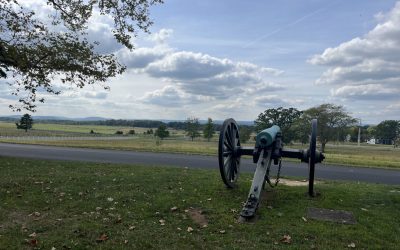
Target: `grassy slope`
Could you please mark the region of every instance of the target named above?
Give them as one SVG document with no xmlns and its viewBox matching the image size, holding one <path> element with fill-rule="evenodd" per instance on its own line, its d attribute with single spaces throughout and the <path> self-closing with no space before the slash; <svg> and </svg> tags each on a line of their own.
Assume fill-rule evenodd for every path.
<svg viewBox="0 0 400 250">
<path fill-rule="evenodd" d="M 25 242 L 34 231 L 37 235 L 38 245 L 41 249 L 62 248 L 133 249 L 245 249 L 280 248 L 307 249 L 314 247 L 321 249 L 345 248 L 353 242 L 357 248 L 370 248 L 395 249 L 400 243 L 400 219 L 397 215 L 400 210 L 400 186 L 391 186 L 337 182 L 318 184 L 317 188 L 323 195 L 317 199 L 310 199 L 305 196 L 306 187 L 295 187 L 279 186 L 273 191 L 266 192 L 267 203 L 265 199 L 258 212 L 261 218 L 254 224 L 237 224 L 237 217 L 249 189 L 251 176 L 242 174 L 238 190 L 229 190 L 224 187 L 217 171 L 188 170 L 184 169 L 104 164 L 96 164 L 14 159 L 1 157 L 0 162 L 0 249 L 28 248 L 30 244 Z M 316 207 L 345 210 L 353 212 L 358 222 L 356 225 L 345 225 L 311 220 L 303 221 L 307 207 Z M 192 207 L 201 210 L 208 221 L 208 227 L 204 228 L 197 225 L 184 210 Z M 292 244 L 287 244 L 280 242 L 284 234 L 292 236 Z M 95 242 L 102 234 L 106 234 L 110 239 L 100 243 Z M 186 231 L 189 226 L 195 230 L 190 233 Z M 170 208 L 177 206 L 177 211 L 171 212 Z M 40 216 L 29 215 L 38 211 Z M 160 224 L 159 220 L 165 220 L 165 225 Z M 135 226 L 134 230 L 129 230 L 129 226 Z"/>
</svg>

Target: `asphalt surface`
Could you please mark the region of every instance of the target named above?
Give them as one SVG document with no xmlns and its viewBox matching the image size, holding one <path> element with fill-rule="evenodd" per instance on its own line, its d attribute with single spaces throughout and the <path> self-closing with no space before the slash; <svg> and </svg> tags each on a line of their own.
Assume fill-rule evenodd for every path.
<svg viewBox="0 0 400 250">
<path fill-rule="evenodd" d="M 150 165 L 172 166 L 205 169 L 209 169 L 218 170 L 218 161 L 216 156 L 206 156 L 162 153 L 140 152 L 113 150 L 62 147 L 16 144 L 0 143 L 0 156 L 7 156 L 38 159 L 60 160 L 94 162 Z M 400 170 L 396 170 L 338 166 L 322 164 L 316 164 L 315 179 L 346 180 L 397 185 L 400 185 Z M 286 162 L 283 158 L 281 175 L 286 176 L 308 177 L 308 165 L 303 163 Z M 250 159 L 242 159 L 241 164 L 241 172 L 254 172 L 255 166 Z"/>
</svg>

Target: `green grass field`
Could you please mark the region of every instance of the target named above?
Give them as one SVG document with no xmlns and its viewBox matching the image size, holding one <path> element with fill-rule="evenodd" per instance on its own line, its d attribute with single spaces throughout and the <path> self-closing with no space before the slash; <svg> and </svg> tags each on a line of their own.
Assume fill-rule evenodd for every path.
<svg viewBox="0 0 400 250">
<path fill-rule="evenodd" d="M 142 135 L 146 128 L 134 128 L 137 133 L 135 137 L 128 140 L 46 140 L 36 139 L 32 140 L 0 138 L 0 142 L 7 142 L 47 145 L 79 147 L 126 150 L 156 152 L 183 153 L 190 154 L 217 155 L 217 135 L 209 142 L 202 138 L 198 138 L 193 142 L 184 137 L 184 131 L 170 130 L 171 138 L 162 141 L 156 140 L 152 135 Z M 360 166 L 384 168 L 400 168 L 400 148 L 395 148 L 385 145 L 369 145 L 363 144 L 360 148 L 355 144 L 346 144 L 342 145 L 328 144 L 326 148 L 326 159 L 323 163 L 332 164 L 337 164 L 351 166 Z M 92 129 L 101 135 L 109 135 L 114 134 L 116 130 L 121 130 L 127 133 L 132 127 L 95 126 L 85 125 L 86 126 L 50 124 L 36 124 L 33 130 L 26 132 L 19 130 L 18 132 L 14 124 L 8 123 L 0 123 L 0 135 L 6 133 L 17 136 L 27 136 L 32 135 L 37 136 L 44 135 L 56 137 L 57 136 L 90 136 L 89 131 Z M 287 147 L 302 148 L 307 148 L 309 145 L 291 145 Z M 246 146 L 253 146 L 254 144 L 250 142 Z"/>
<path fill-rule="evenodd" d="M 108 164 L 30 160 L 0 157 L 0 249 L 118 249 L 275 249 L 344 249 L 354 245 L 356 249 L 397 249 L 400 243 L 400 219 L 397 215 L 400 210 L 400 186 L 391 186 L 343 182 L 323 182 L 316 184 L 316 189 L 321 193 L 321 197 L 310 199 L 305 194 L 307 187 L 293 187 L 281 185 L 266 192 L 258 212 L 259 217 L 254 224 L 241 224 L 236 221 L 243 202 L 246 198 L 250 185 L 251 175 L 241 175 L 238 189 L 230 190 L 224 187 L 217 171 L 194 170 L 188 169 Z M 310 207 L 345 210 L 353 213 L 357 221 L 356 225 L 347 225 L 308 219 L 305 211 Z"/>
</svg>

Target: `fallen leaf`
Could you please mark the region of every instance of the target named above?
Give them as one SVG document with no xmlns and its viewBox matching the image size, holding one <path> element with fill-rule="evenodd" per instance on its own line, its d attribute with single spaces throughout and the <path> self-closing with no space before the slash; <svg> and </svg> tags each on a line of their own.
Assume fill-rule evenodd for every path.
<svg viewBox="0 0 400 250">
<path fill-rule="evenodd" d="M 224 233 L 227 231 L 223 230 L 218 231 L 222 234 L 226 234 Z"/>
<path fill-rule="evenodd" d="M 208 198 L 207 201 L 211 201 L 212 199 L 213 198 Z"/>
<path fill-rule="evenodd" d="M 160 219 L 159 221 L 162 226 L 166 225 L 165 224 L 165 220 L 164 219 Z"/>
<path fill-rule="evenodd" d="M 178 210 L 178 207 L 175 206 L 170 209 L 172 212 L 173 212 Z"/>
<path fill-rule="evenodd" d="M 189 233 L 194 231 L 195 230 L 191 227 L 188 227 L 187 229 L 187 233 L 188 231 Z"/>
<path fill-rule="evenodd" d="M 362 211 L 367 211 L 369 210 L 365 208 L 361 208 Z"/>
<path fill-rule="evenodd" d="M 355 248 L 356 244 L 355 246 L 355 243 L 351 242 L 353 243 L 351 243 L 346 247 L 351 248 Z"/>
<path fill-rule="evenodd" d="M 107 200 L 107 201 L 112 202 L 114 199 L 112 197 L 108 197 Z"/>
<path fill-rule="evenodd" d="M 280 241 L 284 243 L 290 244 L 291 242 L 291 236 L 289 235 L 284 235 L 282 239 Z"/>
<path fill-rule="evenodd" d="M 135 226 L 131 226 L 130 225 L 129 230 L 134 230 L 135 228 Z"/>
<path fill-rule="evenodd" d="M 39 243 L 37 239 L 31 239 L 30 241 L 29 239 L 29 244 L 34 247 L 38 245 L 38 243 Z"/>
<path fill-rule="evenodd" d="M 182 229 L 179 227 L 177 227 L 177 230 L 181 231 Z"/>
<path fill-rule="evenodd" d="M 54 247 L 52 247 L 51 250 L 56 250 L 56 248 Z"/>
<path fill-rule="evenodd" d="M 97 240 L 96 238 L 96 242 L 100 242 L 98 243 L 103 242 L 107 240 L 108 240 L 108 236 L 106 234 L 102 234 Z"/>
<path fill-rule="evenodd" d="M 302 217 L 302 220 L 305 222 L 307 222 L 307 219 L 304 217 Z"/>
<path fill-rule="evenodd" d="M 128 240 L 124 240 L 124 244 L 127 244 L 128 242 Z"/>
<path fill-rule="evenodd" d="M 38 235 L 34 232 L 30 234 L 30 235 L 28 236 L 33 238 L 37 236 Z"/>
<path fill-rule="evenodd" d="M 39 212 L 34 212 L 33 215 L 37 217 L 38 217 L 42 214 Z"/>
</svg>

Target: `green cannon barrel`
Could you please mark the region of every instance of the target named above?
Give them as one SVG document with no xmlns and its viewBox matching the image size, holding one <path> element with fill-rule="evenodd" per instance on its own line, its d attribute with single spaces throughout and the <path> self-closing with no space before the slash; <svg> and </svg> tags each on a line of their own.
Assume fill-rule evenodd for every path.
<svg viewBox="0 0 400 250">
<path fill-rule="evenodd" d="M 262 147 L 264 148 L 270 146 L 274 142 L 277 135 L 281 133 L 281 130 L 279 126 L 275 125 L 273 125 L 273 126 L 262 131 L 257 134 L 256 141 L 256 147 Z"/>
</svg>

